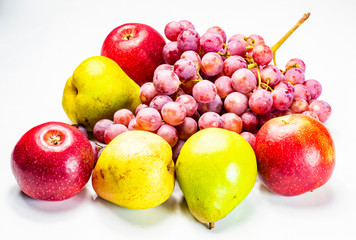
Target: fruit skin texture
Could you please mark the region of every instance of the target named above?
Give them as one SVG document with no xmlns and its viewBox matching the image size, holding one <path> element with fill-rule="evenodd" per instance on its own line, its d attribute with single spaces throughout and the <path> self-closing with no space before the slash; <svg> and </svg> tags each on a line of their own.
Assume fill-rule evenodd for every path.
<svg viewBox="0 0 356 240">
<path fill-rule="evenodd" d="M 137 106 L 141 103 L 139 96 L 139 86 L 131 79 L 124 72 L 114 61 L 106 57 L 100 56 L 94 56 L 83 61 L 75 70 L 73 74 L 67 81 L 63 92 L 62 105 L 65 112 L 71 121 L 85 127 L 88 131 L 92 131 L 95 123 L 102 119 L 112 119 L 115 112 L 119 109 L 125 108 L 134 111 Z"/>
<path fill-rule="evenodd" d="M 90 178 L 94 165 L 94 157 L 92 148 L 90 142 L 82 132 L 76 128 L 68 124 L 57 122 L 47 122 L 34 127 L 24 134 L 15 146 L 11 158 L 11 167 L 16 180 L 22 191 L 27 195 L 33 198 L 41 200 L 58 201 L 68 199 L 75 195 L 83 188 Z"/>
<path fill-rule="evenodd" d="M 162 138 L 154 133 L 137 130 L 132 130 L 121 134 L 106 146 L 99 158 L 92 175 L 92 184 L 95 191 L 98 195 L 104 199 L 120 206 L 132 209 L 145 209 L 157 206 L 167 200 L 173 192 L 175 180 L 174 175 L 174 163 L 172 159 L 172 151 L 170 145 Z"/>
<path fill-rule="evenodd" d="M 192 136 L 186 141 L 181 150 L 176 165 L 176 174 L 179 185 L 185 197 L 190 211 L 195 218 L 203 223 L 212 223 L 224 217 L 234 209 L 248 194 L 254 186 L 257 174 L 257 166 L 254 152 L 249 143 L 238 134 L 224 129 L 216 128 L 208 128 L 198 132 Z"/>
<path fill-rule="evenodd" d="M 255 151 L 257 159 L 259 176 L 263 184 L 271 191 L 280 195 L 287 196 L 296 196 L 315 189 L 326 183 L 331 176 L 335 165 L 335 147 L 331 136 L 327 129 L 321 122 L 310 117 L 298 114 L 293 114 L 272 119 L 265 123 L 256 136 Z"/>
<path fill-rule="evenodd" d="M 124 71 L 128 76 L 141 86 L 143 83 L 152 81 L 154 71 L 159 65 L 164 63 L 162 52 L 165 45 L 165 41 L 158 31 L 147 25 L 139 23 L 126 23 L 112 30 L 106 38 L 102 46 L 101 55 L 113 59 Z"/>
</svg>

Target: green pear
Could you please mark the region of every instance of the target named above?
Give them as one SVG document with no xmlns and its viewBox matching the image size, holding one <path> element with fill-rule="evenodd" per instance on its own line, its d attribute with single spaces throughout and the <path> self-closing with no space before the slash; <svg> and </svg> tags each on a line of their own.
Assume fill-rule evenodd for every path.
<svg viewBox="0 0 356 240">
<path fill-rule="evenodd" d="M 176 165 L 176 174 L 179 186 L 183 193 L 190 211 L 197 220 L 203 223 L 209 223 L 209 229 L 213 228 L 215 222 L 223 218 L 229 213 L 246 197 L 253 187 L 255 183 L 257 175 L 257 167 L 256 158 L 253 149 L 246 140 L 237 133 L 223 129 L 217 128 L 208 128 L 198 132 L 192 136 L 186 141 L 181 150 Z"/>
<path fill-rule="evenodd" d="M 120 109 L 125 108 L 134 111 L 137 106 L 141 103 L 139 96 L 139 87 L 120 67 L 115 61 L 103 56 L 94 56 L 83 61 L 75 70 L 73 74 L 67 81 L 63 92 L 62 105 L 65 112 L 69 118 L 73 123 L 82 125 L 91 132 L 96 122 L 102 119 L 112 119 L 115 112 Z"/>
</svg>

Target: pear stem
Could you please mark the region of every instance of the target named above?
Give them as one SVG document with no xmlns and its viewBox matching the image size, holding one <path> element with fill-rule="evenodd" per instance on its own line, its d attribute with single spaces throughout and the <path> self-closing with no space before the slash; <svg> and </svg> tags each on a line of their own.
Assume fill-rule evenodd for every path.
<svg viewBox="0 0 356 240">
<path fill-rule="evenodd" d="M 311 13 L 309 11 L 307 14 L 306 12 L 300 20 L 285 34 L 278 42 L 271 47 L 271 48 L 273 55 L 273 61 L 275 66 L 277 66 L 275 56 L 276 56 L 276 52 L 279 48 L 290 36 L 296 29 L 308 19 Z"/>
<path fill-rule="evenodd" d="M 215 222 L 209 222 L 209 227 L 208 225 L 209 230 L 210 230 L 215 227 Z"/>
</svg>

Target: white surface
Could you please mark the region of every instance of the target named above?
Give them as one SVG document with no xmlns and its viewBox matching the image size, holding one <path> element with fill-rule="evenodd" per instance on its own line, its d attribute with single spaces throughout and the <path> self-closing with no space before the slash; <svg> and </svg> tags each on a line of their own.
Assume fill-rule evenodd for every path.
<svg viewBox="0 0 356 240">
<path fill-rule="evenodd" d="M 356 4 L 354 0 L 324 1 L 301 0 L 292 2 L 282 1 L 184 1 L 86 1 L 82 0 L 62 1 L 38 1 L 0 0 L 0 95 L 1 115 L 0 119 L 1 149 L 0 199 L 1 235 L 8 239 L 76 239 L 144 239 L 222 239 L 341 239 L 356 239 L 354 228 L 356 194 L 354 185 L 356 162 L 354 153 L 356 145 L 355 110 L 355 95 L 356 91 L 354 69 L 356 64 L 355 55 Z M 273 45 L 304 13 L 310 11 L 312 15 L 281 48 L 276 57 L 281 69 L 287 60 L 294 57 L 302 58 L 307 66 L 306 77 L 320 80 L 324 88 L 321 98 L 331 103 L 334 112 L 325 125 L 330 129 L 336 145 L 336 167 L 333 175 L 327 184 L 311 193 L 296 197 L 282 197 L 268 193 L 257 183 L 247 198 L 229 215 L 216 223 L 216 228 L 210 231 L 192 217 L 183 201 L 181 192 L 177 187 L 171 198 L 159 207 L 139 211 L 124 209 L 96 197 L 90 183 L 77 197 L 61 202 L 47 202 L 32 200 L 20 192 L 10 169 L 10 154 L 17 141 L 28 130 L 38 124 L 52 120 L 69 122 L 61 106 L 62 92 L 65 82 L 79 63 L 88 57 L 100 54 L 101 44 L 108 33 L 115 27 L 127 22 L 141 22 L 150 25 L 163 34 L 165 24 L 173 20 L 189 19 L 201 35 L 210 26 L 218 25 L 226 30 L 228 37 L 237 32 L 247 35 L 254 33 L 261 34 L 269 45 Z"/>
</svg>

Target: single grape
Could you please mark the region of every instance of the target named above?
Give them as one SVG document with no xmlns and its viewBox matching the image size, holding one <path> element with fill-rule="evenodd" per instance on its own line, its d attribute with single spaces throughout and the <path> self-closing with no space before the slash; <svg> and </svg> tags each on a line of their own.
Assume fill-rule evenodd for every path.
<svg viewBox="0 0 356 240">
<path fill-rule="evenodd" d="M 194 51 L 198 51 L 199 47 L 199 41 L 200 37 L 198 33 L 195 30 L 191 29 L 186 29 L 182 31 L 181 31 L 177 39 L 178 49 L 183 52 L 186 51 L 190 50 Z"/>
<path fill-rule="evenodd" d="M 185 141 L 191 136 L 195 133 L 197 132 L 197 127 L 198 127 L 197 123 L 194 119 L 190 117 L 186 117 L 183 122 L 179 125 L 176 126 L 178 133 L 178 138 Z"/>
<path fill-rule="evenodd" d="M 281 88 L 285 89 L 286 90 L 292 94 L 293 95 L 293 99 L 295 94 L 295 89 L 293 85 L 291 83 L 284 81 L 281 82 L 274 86 L 274 90 Z"/>
<path fill-rule="evenodd" d="M 201 68 L 201 58 L 197 52 L 193 51 L 186 51 L 182 53 L 180 58 L 183 59 L 188 59 L 192 61 L 193 61 L 194 65 L 195 66 L 197 71 Z"/>
<path fill-rule="evenodd" d="M 252 53 L 251 55 L 253 59 L 258 65 L 262 66 L 266 65 L 270 63 L 273 57 L 273 53 L 270 47 L 264 44 L 260 44 L 262 45 L 258 45 L 253 48 Z"/>
<path fill-rule="evenodd" d="M 242 132 L 240 135 L 250 144 L 253 149 L 255 149 L 255 146 L 256 136 L 250 132 Z"/>
<path fill-rule="evenodd" d="M 226 113 L 221 116 L 222 122 L 222 128 L 226 129 L 227 130 L 233 131 L 237 133 L 241 133 L 243 125 L 243 123 L 241 119 L 237 114 L 233 113 Z"/>
<path fill-rule="evenodd" d="M 93 132 L 94 137 L 98 142 L 103 143 L 105 144 L 104 133 L 105 131 L 109 126 L 114 124 L 115 123 L 111 120 L 107 119 L 103 119 L 101 120 L 100 120 L 94 125 Z"/>
<path fill-rule="evenodd" d="M 185 142 L 186 141 L 180 140 L 178 140 L 178 141 L 174 147 L 173 146 L 172 153 L 172 157 L 174 162 L 176 162 L 177 159 L 180 153 L 180 151 L 183 146 Z"/>
<path fill-rule="evenodd" d="M 299 99 L 294 99 L 290 107 L 291 110 L 295 113 L 301 113 L 308 110 L 308 103 L 305 99 L 301 98 L 297 98 Z"/>
<path fill-rule="evenodd" d="M 305 85 L 301 84 L 295 84 L 294 87 L 295 91 L 295 95 L 294 97 L 295 99 L 299 98 L 303 98 L 304 99 L 308 102 L 311 100 L 311 96 L 309 92 L 307 87 Z"/>
<path fill-rule="evenodd" d="M 223 71 L 226 76 L 232 77 L 233 73 L 239 69 L 248 67 L 246 60 L 240 56 L 230 56 L 230 57 L 226 59 L 223 63 Z"/>
<path fill-rule="evenodd" d="M 309 111 L 305 111 L 300 114 L 311 117 L 317 119 L 315 120 L 319 120 L 319 118 L 317 114 L 318 113 L 316 113 L 312 111 L 308 110 Z"/>
<path fill-rule="evenodd" d="M 160 136 L 168 142 L 171 147 L 174 147 L 178 140 L 178 133 L 176 128 L 170 125 L 166 124 L 164 124 L 157 130 L 156 134 Z"/>
<path fill-rule="evenodd" d="M 233 87 L 232 86 L 232 81 L 230 77 L 226 76 L 222 76 L 218 78 L 217 78 L 214 83 L 216 87 L 217 91 L 217 94 L 221 97 L 219 98 L 224 98 L 229 94 L 234 91 Z"/>
<path fill-rule="evenodd" d="M 243 57 L 246 55 L 247 49 L 246 51 L 246 46 L 241 41 L 237 40 L 233 40 L 229 42 L 228 41 L 228 45 L 227 43 L 229 53 L 231 56 L 235 55 Z"/>
<path fill-rule="evenodd" d="M 137 124 L 136 118 L 133 118 L 130 122 L 128 126 L 128 130 L 144 130 L 142 127 Z"/>
<path fill-rule="evenodd" d="M 202 80 L 195 84 L 192 90 L 192 94 L 195 100 L 199 103 L 207 103 L 212 101 L 215 99 L 217 92 L 216 86 L 211 82 L 207 80 Z"/>
<path fill-rule="evenodd" d="M 180 20 L 179 23 L 183 25 L 184 29 L 193 29 L 194 31 L 195 27 L 194 26 L 190 21 L 186 20 Z"/>
<path fill-rule="evenodd" d="M 216 96 L 213 101 L 206 103 L 198 103 L 198 109 L 199 113 L 204 114 L 202 113 L 209 112 L 213 112 L 220 113 L 222 109 L 223 105 L 223 102 L 219 96 L 220 95 L 216 95 Z"/>
<path fill-rule="evenodd" d="M 255 113 L 248 111 L 250 112 L 244 112 L 240 117 L 242 121 L 243 130 L 250 132 L 255 132 L 257 130 L 258 124 L 258 118 Z"/>
<path fill-rule="evenodd" d="M 214 27 L 210 27 L 207 31 L 208 32 L 212 32 L 217 33 L 222 37 L 224 44 L 226 41 L 226 34 L 225 32 L 221 27 L 217 26 L 212 26 Z"/>
<path fill-rule="evenodd" d="M 88 138 L 88 133 L 84 126 L 77 124 L 73 124 L 71 125 L 79 130 Z"/>
<path fill-rule="evenodd" d="M 144 108 L 147 108 L 149 106 L 145 104 L 139 104 L 135 110 L 135 114 L 136 116 L 138 112 Z"/>
<path fill-rule="evenodd" d="M 217 52 L 221 49 L 223 48 L 223 38 L 219 33 L 215 32 L 205 32 L 200 38 L 200 45 L 201 49 L 205 52 Z"/>
<path fill-rule="evenodd" d="M 216 53 L 212 52 L 209 52 L 203 56 L 202 61 L 201 69 L 206 75 L 210 76 L 214 76 L 222 72 L 223 68 L 223 61 L 220 55 Z"/>
<path fill-rule="evenodd" d="M 185 107 L 186 111 L 186 116 L 189 117 L 193 115 L 197 110 L 198 108 L 198 104 L 194 98 L 193 97 L 193 96 L 186 94 L 182 94 L 184 95 L 180 95 L 175 101 L 181 103 Z"/>
<path fill-rule="evenodd" d="M 321 95 L 322 91 L 322 86 L 319 81 L 312 79 L 308 79 L 310 80 L 307 80 L 303 83 L 305 87 L 309 90 L 308 91 L 310 94 L 311 99 L 316 99 Z"/>
<path fill-rule="evenodd" d="M 157 130 L 162 124 L 162 119 L 160 114 L 156 109 L 149 107 L 141 110 L 140 110 L 136 116 L 136 119 L 137 123 L 143 130 L 152 132 Z"/>
<path fill-rule="evenodd" d="M 174 93 L 178 90 L 180 82 L 179 78 L 173 71 L 167 70 L 161 70 L 154 75 L 153 82 L 155 89 L 161 94 L 163 94 L 170 95 Z"/>
<path fill-rule="evenodd" d="M 265 42 L 263 38 L 264 37 L 262 37 L 259 35 L 255 34 L 251 34 L 249 37 L 250 43 L 251 46 L 255 46 L 265 44 Z"/>
<path fill-rule="evenodd" d="M 199 129 L 202 130 L 206 128 L 214 127 L 215 128 L 222 128 L 222 120 L 219 114 L 218 114 L 214 112 L 207 112 L 203 114 L 202 114 L 198 122 Z"/>
<path fill-rule="evenodd" d="M 196 74 L 196 67 L 194 64 L 194 62 L 188 59 L 179 59 L 174 65 L 174 70 L 175 74 L 179 77 L 180 80 L 191 80 L 195 78 Z"/>
<path fill-rule="evenodd" d="M 158 71 L 165 70 L 169 70 L 173 71 L 173 65 L 172 65 L 165 63 L 160 65 L 155 69 L 154 74 L 155 75 Z"/>
<path fill-rule="evenodd" d="M 303 70 L 300 68 L 291 68 L 284 74 L 285 76 L 286 81 L 287 81 L 294 85 L 297 84 L 303 84 L 305 80 L 305 76 Z"/>
<path fill-rule="evenodd" d="M 291 92 L 283 88 L 277 88 L 271 93 L 273 100 L 273 107 L 278 110 L 284 110 L 288 109 L 291 105 L 293 101 L 294 94 Z"/>
<path fill-rule="evenodd" d="M 176 41 L 179 34 L 183 29 L 184 31 L 184 26 L 179 22 L 175 21 L 171 21 L 173 22 L 170 22 L 165 26 L 164 33 L 168 40 L 169 39 L 171 41 Z"/>
<path fill-rule="evenodd" d="M 159 94 L 155 88 L 153 82 L 145 82 L 141 87 L 139 92 L 139 96 L 142 103 L 147 105 L 148 104 L 149 104 L 154 97 Z"/>
<path fill-rule="evenodd" d="M 272 87 L 279 83 L 280 81 L 280 76 L 282 75 L 280 71 L 276 66 L 272 65 L 265 65 L 261 70 L 261 81 L 269 85 L 268 86 Z"/>
<path fill-rule="evenodd" d="M 249 42 L 247 37 L 245 35 L 241 34 L 235 34 L 233 35 L 229 38 L 228 43 L 232 41 L 237 40 L 243 43 L 245 47 L 249 46 L 250 42 Z"/>
<path fill-rule="evenodd" d="M 133 117 L 134 119 L 134 116 L 132 112 L 130 110 L 126 109 L 121 109 L 117 111 L 116 111 L 113 117 L 114 123 L 115 124 L 123 124 L 126 128 Z"/>
<path fill-rule="evenodd" d="M 121 124 L 112 124 L 105 130 L 104 135 L 104 139 L 106 144 L 108 144 L 117 136 L 124 132 L 128 131 L 128 129 L 125 125 Z"/>
<path fill-rule="evenodd" d="M 182 53 L 182 51 L 178 48 L 178 44 L 175 40 L 174 42 L 169 42 L 163 47 L 162 54 L 164 60 L 166 64 L 170 64 L 171 65 L 175 63 L 180 57 Z"/>
<path fill-rule="evenodd" d="M 161 112 L 163 120 L 167 123 L 173 126 L 176 126 L 182 123 L 183 123 L 184 120 L 186 116 L 186 110 L 183 104 L 182 104 L 178 102 L 167 102 L 162 108 Z"/>
<path fill-rule="evenodd" d="M 93 151 L 94 161 L 94 167 L 96 163 L 99 156 L 98 157 L 99 150 L 98 145 L 93 141 L 89 140 L 90 143 Z"/>
<path fill-rule="evenodd" d="M 317 114 L 318 117 L 321 122 L 324 122 L 328 120 L 331 114 L 332 110 L 330 105 L 326 102 L 322 100 L 319 100 L 315 99 L 317 100 L 312 100 L 310 104 L 309 105 L 308 110 L 313 112 Z"/>
<path fill-rule="evenodd" d="M 255 89 L 257 84 L 257 80 L 255 76 L 249 69 L 245 68 L 242 68 L 235 71 L 231 78 L 233 90 L 243 93 L 248 93 Z"/>
<path fill-rule="evenodd" d="M 258 89 L 254 91 L 250 97 L 249 100 L 248 104 L 251 110 L 257 114 L 261 115 L 265 114 L 271 110 L 273 103 L 273 99 L 271 94 L 272 93 L 268 91 L 263 89 Z"/>
<path fill-rule="evenodd" d="M 304 62 L 301 59 L 297 58 L 293 58 L 291 59 L 287 62 L 285 67 L 286 69 L 292 66 L 298 67 L 302 69 L 304 73 L 306 68 L 306 67 Z"/>
<path fill-rule="evenodd" d="M 238 92 L 232 92 L 225 98 L 224 102 L 224 106 L 226 111 L 231 113 L 231 112 L 236 114 L 239 115 L 240 115 L 246 111 L 248 107 L 248 99 L 246 95 L 242 93 Z"/>
</svg>

